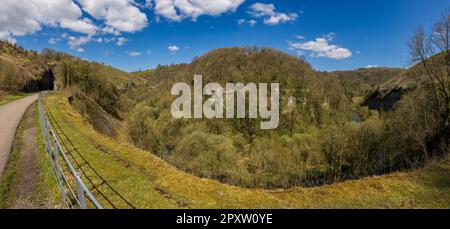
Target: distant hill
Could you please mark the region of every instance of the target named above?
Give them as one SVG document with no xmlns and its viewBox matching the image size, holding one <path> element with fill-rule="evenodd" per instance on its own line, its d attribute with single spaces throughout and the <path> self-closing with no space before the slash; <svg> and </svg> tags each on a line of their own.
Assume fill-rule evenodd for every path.
<svg viewBox="0 0 450 229">
<path fill-rule="evenodd" d="M 341 81 L 343 85 L 346 89 L 348 96 L 352 98 L 355 97 L 363 97 L 373 90 L 373 87 L 393 78 L 398 76 L 405 70 L 400 68 L 389 68 L 378 67 L 374 68 L 362 68 L 351 71 L 337 71 L 325 73 L 336 77 Z"/>
<path fill-rule="evenodd" d="M 378 110 L 391 110 L 398 101 L 401 100 L 404 95 L 415 90 L 418 86 L 430 80 L 424 75 L 423 70 L 421 63 L 419 63 L 402 72 L 398 75 L 384 82 L 382 82 L 374 86 L 372 90 L 364 97 L 363 105 L 367 106 L 371 109 Z M 443 58 L 445 54 L 441 53 L 431 58 Z"/>
</svg>

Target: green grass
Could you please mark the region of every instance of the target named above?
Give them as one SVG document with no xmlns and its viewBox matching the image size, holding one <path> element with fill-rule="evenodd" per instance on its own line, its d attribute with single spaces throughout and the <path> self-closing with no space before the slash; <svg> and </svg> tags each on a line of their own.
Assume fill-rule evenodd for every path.
<svg viewBox="0 0 450 229">
<path fill-rule="evenodd" d="M 3 96 L 5 97 L 0 97 L 0 106 L 3 105 L 13 102 L 17 100 L 19 100 L 28 96 L 33 95 L 30 93 L 18 93 L 20 94 L 9 95 Z"/>
<path fill-rule="evenodd" d="M 36 129 L 37 133 L 37 139 L 39 150 L 39 164 L 41 169 L 41 173 L 39 175 L 39 182 L 33 194 L 34 199 L 42 200 L 39 202 L 48 201 L 54 206 L 62 206 L 62 201 L 58 185 L 52 171 L 49 161 L 47 153 L 45 149 L 45 145 L 43 143 L 43 138 L 40 125 L 39 115 L 38 108 L 38 104 L 36 103 L 35 113 L 34 118 L 34 125 Z"/>
<path fill-rule="evenodd" d="M 314 188 L 298 188 L 274 190 L 248 189 L 222 184 L 212 180 L 199 178 L 183 172 L 170 165 L 148 152 L 140 150 L 125 142 L 120 142 L 97 133 L 79 114 L 74 111 L 63 94 L 51 94 L 45 98 L 45 103 L 55 116 L 62 128 L 82 154 L 105 179 L 126 198 L 138 208 L 450 208 L 450 157 L 445 158 L 441 161 L 433 163 L 419 171 L 394 173 L 389 175 L 367 178 Z M 116 197 L 112 196 L 113 201 L 117 202 L 119 207 L 125 207 Z M 108 190 L 104 189 L 105 193 L 112 195 Z"/>
<path fill-rule="evenodd" d="M 123 88 L 125 84 L 130 83 L 134 83 L 138 85 L 145 84 L 146 80 L 133 74 L 128 73 L 109 66 L 103 65 L 95 65 L 97 70 L 99 74 L 109 80 L 117 87 L 121 89 Z"/>
</svg>

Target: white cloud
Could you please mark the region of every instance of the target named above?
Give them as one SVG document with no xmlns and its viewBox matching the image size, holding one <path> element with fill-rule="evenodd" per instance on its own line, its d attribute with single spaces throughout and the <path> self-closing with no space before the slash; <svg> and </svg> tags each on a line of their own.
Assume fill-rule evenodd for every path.
<svg viewBox="0 0 450 229">
<path fill-rule="evenodd" d="M 223 13 L 230 11 L 234 11 L 246 0 L 218 0 L 214 1 L 210 0 L 147 0 L 147 6 L 154 8 L 156 14 L 163 17 L 173 21 L 180 21 L 187 18 L 191 18 L 192 20 L 196 20 L 200 16 L 204 15 L 217 16 Z"/>
<path fill-rule="evenodd" d="M 306 38 L 304 36 L 300 35 L 294 35 L 295 38 L 299 40 L 305 40 Z"/>
<path fill-rule="evenodd" d="M 170 45 L 169 47 L 168 45 L 168 50 L 172 53 L 177 53 L 179 51 L 179 47 L 175 45 Z"/>
<path fill-rule="evenodd" d="M 83 50 L 83 51 L 85 50 L 79 47 L 91 41 L 92 39 L 89 37 L 81 36 L 83 37 L 77 37 L 71 36 L 67 38 L 68 40 L 68 45 L 71 49 L 76 50 L 80 52 L 79 50 Z"/>
<path fill-rule="evenodd" d="M 143 54 L 141 52 L 135 51 L 128 51 L 125 53 L 129 56 L 133 57 L 137 56 L 141 56 Z"/>
<path fill-rule="evenodd" d="M 102 32 L 106 34 L 112 34 L 116 36 L 119 36 L 120 34 L 121 33 L 117 30 L 111 27 L 107 26 L 103 28 L 102 27 Z"/>
<path fill-rule="evenodd" d="M 71 0 L 29 0 L 25 1 L 9 0 L 2 0 L 0 7 L 0 38 L 4 39 L 15 36 L 22 36 L 34 33 L 41 30 L 42 26 L 58 27 L 58 26 L 77 32 L 88 34 L 94 34 L 96 30 L 96 26 L 91 23 L 87 20 L 82 18 L 82 10 Z"/>
<path fill-rule="evenodd" d="M 258 23 L 257 21 L 253 19 L 249 20 L 244 19 L 240 19 L 236 22 L 240 25 L 245 24 L 247 24 L 253 27 L 255 25 Z"/>
<path fill-rule="evenodd" d="M 276 8 L 273 4 L 255 3 L 249 8 L 251 9 L 249 13 L 254 16 L 260 18 L 264 18 L 264 23 L 268 25 L 277 25 L 281 23 L 291 22 L 296 20 L 298 18 L 298 14 L 296 13 L 284 13 L 276 12 Z"/>
<path fill-rule="evenodd" d="M 376 68 L 379 66 L 377 65 L 370 65 L 366 66 L 366 68 Z"/>
<path fill-rule="evenodd" d="M 127 39 L 123 37 L 120 37 L 118 38 L 117 39 L 116 45 L 118 46 L 121 46 L 125 44 L 127 41 Z"/>
<path fill-rule="evenodd" d="M 257 21 L 252 19 L 247 22 L 250 26 L 253 26 L 257 24 Z"/>
<path fill-rule="evenodd" d="M 72 31 L 87 34 L 92 35 L 96 34 L 98 29 L 97 26 L 92 23 L 89 19 L 75 20 L 69 20 L 63 19 L 60 24 L 62 28 L 66 28 L 72 30 Z"/>
<path fill-rule="evenodd" d="M 334 33 L 333 36 L 328 36 L 317 38 L 313 41 L 299 42 L 289 42 L 290 49 L 312 51 L 312 57 L 325 57 L 338 60 L 350 58 L 352 56 L 352 52 L 349 49 L 340 47 L 329 43 L 334 39 L 335 35 Z"/>
<path fill-rule="evenodd" d="M 148 22 L 147 16 L 137 7 L 135 1 L 133 0 L 78 0 L 81 4 L 84 10 L 97 19 L 104 20 L 106 25 L 119 31 L 124 32 L 135 32 L 140 30 L 147 26 Z"/>
<path fill-rule="evenodd" d="M 50 38 L 48 41 L 49 44 L 53 45 L 57 43 L 57 39 L 55 38 Z"/>
</svg>

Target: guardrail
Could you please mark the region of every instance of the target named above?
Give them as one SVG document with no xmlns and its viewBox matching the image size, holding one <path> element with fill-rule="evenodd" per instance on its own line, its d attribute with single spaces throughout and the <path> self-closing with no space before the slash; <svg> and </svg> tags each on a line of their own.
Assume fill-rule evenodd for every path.
<svg viewBox="0 0 450 229">
<path fill-rule="evenodd" d="M 56 131 L 52 127 L 43 107 L 42 100 L 42 92 L 39 96 L 38 102 L 39 116 L 42 134 L 46 152 L 47 152 L 51 167 L 60 189 L 63 200 L 67 208 L 80 208 L 84 209 L 88 208 L 88 204 L 98 209 L 103 209 L 103 207 L 86 185 L 80 175 L 70 161 L 63 149 L 57 137 Z"/>
</svg>

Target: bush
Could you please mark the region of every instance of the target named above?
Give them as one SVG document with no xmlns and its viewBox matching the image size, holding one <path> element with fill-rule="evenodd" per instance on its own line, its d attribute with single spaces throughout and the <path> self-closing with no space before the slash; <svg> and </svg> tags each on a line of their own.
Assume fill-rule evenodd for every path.
<svg viewBox="0 0 450 229">
<path fill-rule="evenodd" d="M 160 135 L 157 130 L 158 130 L 156 121 L 152 118 L 155 112 L 151 108 L 141 104 L 136 107 L 129 115 L 127 122 L 128 131 L 128 135 L 133 143 L 138 147 L 143 149 L 154 153 L 158 155 L 160 151 L 161 147 Z"/>
<path fill-rule="evenodd" d="M 238 174 L 243 172 L 242 166 L 239 162 L 239 154 L 235 151 L 232 140 L 224 136 L 210 134 L 200 131 L 195 131 L 191 133 L 187 133 L 181 138 L 176 146 L 174 153 L 170 158 L 175 164 L 189 172 L 193 173 L 202 177 L 214 178 L 224 182 L 236 183 L 239 179 Z"/>
</svg>

